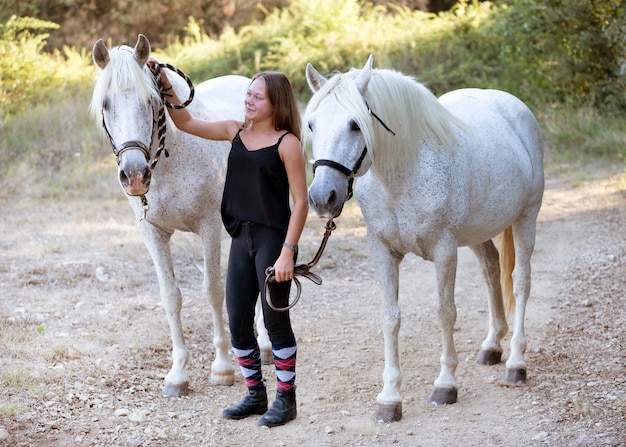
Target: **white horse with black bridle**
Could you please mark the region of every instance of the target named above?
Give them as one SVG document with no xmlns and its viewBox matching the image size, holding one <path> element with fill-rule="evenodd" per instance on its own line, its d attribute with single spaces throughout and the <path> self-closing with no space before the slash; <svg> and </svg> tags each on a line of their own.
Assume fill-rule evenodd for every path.
<svg viewBox="0 0 626 447">
<path fill-rule="evenodd" d="M 376 260 L 381 291 L 385 362 L 383 376 L 384 388 L 377 398 L 376 420 L 386 422 L 402 419 L 401 373 L 399 361 L 398 335 L 400 327 L 400 310 L 398 304 L 399 264 L 409 251 L 435 263 L 438 291 L 438 319 L 442 332 L 441 368 L 429 400 L 436 404 L 456 403 L 458 386 L 455 377 L 458 360 L 453 338 L 456 310 L 454 295 L 458 246 L 468 246 L 479 259 L 489 290 L 489 331 L 481 347 L 478 364 L 500 363 L 503 350 L 500 342 L 508 334 L 498 251 L 491 238 L 504 234 L 500 256 L 505 259 L 502 280 L 512 277 L 515 314 L 505 381 L 511 383 L 526 382 L 524 318 L 531 282 L 531 256 L 535 243 L 536 219 L 540 209 L 544 188 L 542 135 L 535 117 L 521 101 L 508 93 L 494 90 L 463 89 L 450 92 L 437 99 L 427 88 L 412 78 L 392 70 L 373 69 L 371 55 L 364 67 L 326 79 L 309 64 L 306 70 L 307 80 L 314 94 L 307 107 L 304 118 L 304 142 L 312 147 L 315 177 L 309 189 L 309 203 L 319 216 L 329 218 L 340 215 L 344 202 L 352 195 L 352 180 L 358 177 L 355 191 L 366 223 L 371 255 Z"/>
<path fill-rule="evenodd" d="M 230 344 L 222 315 L 224 291 L 220 275 L 221 235 L 222 224 L 220 211 L 227 159 L 230 143 L 202 139 L 177 130 L 165 112 L 165 98 L 155 77 L 146 65 L 151 52 L 149 40 L 140 34 L 135 47 L 121 46 L 109 50 L 100 39 L 93 47 L 93 61 L 100 69 L 90 107 L 110 141 L 119 166 L 118 171 L 119 180 L 137 217 L 137 226 L 155 266 L 162 300 L 168 319 L 172 341 L 172 368 L 165 377 L 163 395 L 179 396 L 188 394 L 189 380 L 186 369 L 189 359 L 180 318 L 182 295 L 176 283 L 170 245 L 171 238 L 176 229 L 200 235 L 204 257 L 202 292 L 212 310 L 215 357 L 211 370 L 211 382 L 220 385 L 233 385 L 234 369 L 229 356 Z M 225 76 L 203 82 L 195 90 L 195 100 L 188 105 L 191 114 L 209 119 L 242 119 L 244 98 L 251 79 L 239 76 Z M 179 98 L 193 98 L 191 85 L 171 70 L 168 75 Z M 269 339 L 263 325 L 261 312 L 257 310 L 257 327 L 260 345 L 265 357 L 272 354 Z"/>
</svg>

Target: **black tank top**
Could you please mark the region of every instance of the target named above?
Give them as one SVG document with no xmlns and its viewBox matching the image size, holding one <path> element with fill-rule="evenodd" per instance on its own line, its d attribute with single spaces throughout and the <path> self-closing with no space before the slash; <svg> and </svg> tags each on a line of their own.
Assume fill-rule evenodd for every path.
<svg viewBox="0 0 626 447">
<path fill-rule="evenodd" d="M 289 202 L 289 186 L 286 170 L 278 152 L 278 148 L 282 140 L 289 132 L 283 133 L 275 144 L 258 150 L 250 151 L 246 148 L 240 137 L 241 129 L 233 140 L 229 156 L 224 190 L 221 207 L 222 220 L 226 229 L 231 236 L 236 235 L 241 223 L 247 221 L 262 224 L 286 233 L 291 213 Z"/>
</svg>

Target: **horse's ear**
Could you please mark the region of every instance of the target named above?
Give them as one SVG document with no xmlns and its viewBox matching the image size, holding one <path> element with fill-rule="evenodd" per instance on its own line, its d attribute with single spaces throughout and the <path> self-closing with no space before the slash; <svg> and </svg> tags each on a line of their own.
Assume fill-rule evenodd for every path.
<svg viewBox="0 0 626 447">
<path fill-rule="evenodd" d="M 144 67 L 150 55 L 151 49 L 149 41 L 145 35 L 139 34 L 137 42 L 135 48 L 135 58 L 140 66 L 140 67 Z"/>
<path fill-rule="evenodd" d="M 99 39 L 94 45 L 92 52 L 92 58 L 94 62 L 99 68 L 104 69 L 109 62 L 110 58 L 109 57 L 109 52 L 104 43 L 102 39 Z"/>
<path fill-rule="evenodd" d="M 367 90 L 368 85 L 371 78 L 372 72 L 373 60 L 373 56 L 371 53 L 366 63 L 360 73 L 355 80 L 356 85 L 359 92 L 363 97 Z"/>
<path fill-rule="evenodd" d="M 309 86 L 313 93 L 317 92 L 328 80 L 322 76 L 312 65 L 311 63 L 308 63 L 306 67 L 306 76 L 307 82 Z"/>
</svg>

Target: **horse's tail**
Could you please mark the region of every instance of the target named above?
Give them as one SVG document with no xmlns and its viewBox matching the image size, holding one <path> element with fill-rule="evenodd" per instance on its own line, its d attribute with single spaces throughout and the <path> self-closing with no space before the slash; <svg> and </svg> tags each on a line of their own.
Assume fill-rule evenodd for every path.
<svg viewBox="0 0 626 447">
<path fill-rule="evenodd" d="M 515 307 L 515 297 L 513 291 L 513 285 L 512 274 L 515 264 L 515 249 L 514 245 L 512 227 L 510 226 L 497 236 L 497 244 L 499 248 L 500 256 L 500 265 L 501 285 L 504 303 L 505 314 L 508 319 Z"/>
</svg>

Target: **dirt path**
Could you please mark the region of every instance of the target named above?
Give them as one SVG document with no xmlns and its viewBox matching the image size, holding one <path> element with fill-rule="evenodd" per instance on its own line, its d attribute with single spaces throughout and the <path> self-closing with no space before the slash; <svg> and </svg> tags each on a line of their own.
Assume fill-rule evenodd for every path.
<svg viewBox="0 0 626 447">
<path fill-rule="evenodd" d="M 435 317 L 436 294 L 433 265 L 411 255 L 401 265 L 402 349 L 404 416 L 397 424 L 377 424 L 372 419 L 376 396 L 380 390 L 383 361 L 374 265 L 367 257 L 364 226 L 358 207 L 347 208 L 316 271 L 325 279 L 322 287 L 305 282 L 303 296 L 292 315 L 299 346 L 298 384 L 299 418 L 283 427 L 269 429 L 257 427 L 255 418 L 239 421 L 222 420 L 220 410 L 240 398 L 244 390 L 239 373 L 234 387 L 213 387 L 208 382 L 210 361 L 213 357 L 208 310 L 199 295 L 201 253 L 194 236 L 182 234 L 175 236 L 174 251 L 177 273 L 185 298 L 183 313 L 187 341 L 193 356 L 190 368 L 192 395 L 177 400 L 159 396 L 163 378 L 169 367 L 169 333 L 163 309 L 159 305 L 156 278 L 127 203 L 115 189 L 105 200 L 45 203 L 1 198 L 0 250 L 0 445 L 13 446 L 370 446 L 374 445 L 421 446 L 626 446 L 626 307 L 624 284 L 626 265 L 626 198 L 617 179 L 579 181 L 572 178 L 550 177 L 540 218 L 533 267 L 534 276 L 527 318 L 529 380 L 526 386 L 509 388 L 501 385 L 505 365 L 486 367 L 474 364 L 487 327 L 486 289 L 471 251 L 461 248 L 457 284 L 458 321 L 455 337 L 460 360 L 457 376 L 460 387 L 457 405 L 433 407 L 426 402 L 439 369 L 440 337 Z M 302 261 L 312 258 L 323 232 L 324 221 L 311 217 L 302 242 Z M 273 385 L 274 373 L 266 367 L 268 382 Z"/>
</svg>

